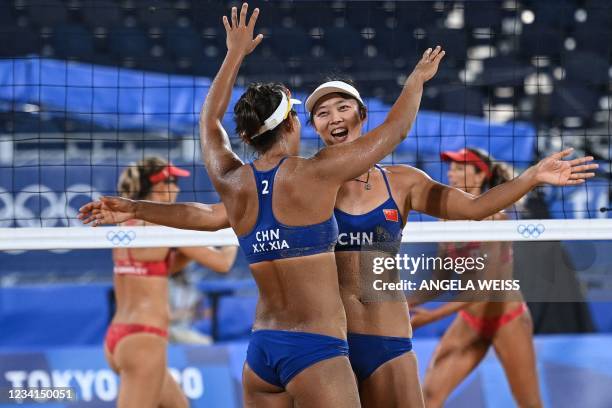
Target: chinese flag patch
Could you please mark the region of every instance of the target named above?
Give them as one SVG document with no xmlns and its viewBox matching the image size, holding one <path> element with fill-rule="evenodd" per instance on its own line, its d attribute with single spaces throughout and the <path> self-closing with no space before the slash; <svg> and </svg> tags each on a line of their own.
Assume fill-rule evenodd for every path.
<svg viewBox="0 0 612 408">
<path fill-rule="evenodd" d="M 395 222 L 399 222 L 399 215 L 397 210 L 395 209 L 383 209 L 383 212 L 386 220 L 389 221 Z"/>
</svg>

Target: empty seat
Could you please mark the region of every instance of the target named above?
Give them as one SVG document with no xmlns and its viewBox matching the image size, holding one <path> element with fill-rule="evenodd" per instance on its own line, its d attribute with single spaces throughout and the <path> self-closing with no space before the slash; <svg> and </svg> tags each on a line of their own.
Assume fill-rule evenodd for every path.
<svg viewBox="0 0 612 408">
<path fill-rule="evenodd" d="M 123 15 L 117 3 L 111 0 L 84 0 L 82 5 L 81 14 L 84 22 L 91 27 L 108 27 L 120 24 L 123 19 Z"/>
<path fill-rule="evenodd" d="M 346 19 L 351 26 L 358 30 L 367 27 L 380 27 L 384 26 L 386 18 L 391 16 L 383 9 L 379 3 L 373 2 L 355 2 L 348 5 L 345 10 Z"/>
<path fill-rule="evenodd" d="M 462 87 L 450 87 L 448 88 L 441 89 L 440 95 L 441 101 L 441 110 L 454 113 L 477 116 L 483 116 L 483 96 L 480 91 L 474 88 Z"/>
<path fill-rule="evenodd" d="M 257 23 L 257 29 L 263 29 L 265 28 L 270 29 L 280 27 L 284 18 L 286 14 L 278 7 L 263 7 L 258 18 Z"/>
<path fill-rule="evenodd" d="M 469 1 L 464 4 L 464 24 L 466 28 L 481 28 L 485 27 L 494 29 L 497 33 L 500 29 L 502 16 L 501 3 L 497 2 L 471 2 Z"/>
<path fill-rule="evenodd" d="M 422 28 L 435 25 L 434 24 L 439 20 L 444 17 L 444 14 L 436 11 L 433 7 L 433 2 L 429 1 L 412 1 L 408 2 L 396 2 L 396 9 L 395 14 L 400 28 L 411 30 L 418 27 Z"/>
<path fill-rule="evenodd" d="M 52 41 L 53 46 L 57 55 L 63 58 L 83 58 L 87 59 L 93 57 L 94 53 L 94 42 L 92 33 L 80 25 L 71 24 L 69 25 L 62 25 L 55 28 L 55 30 Z"/>
<path fill-rule="evenodd" d="M 298 24 L 307 30 L 314 27 L 329 27 L 333 25 L 334 21 L 334 13 L 329 2 L 323 1 L 301 1 L 293 3 L 294 18 Z M 265 9 L 264 11 L 261 13 L 265 13 Z"/>
<path fill-rule="evenodd" d="M 178 16 L 172 4 L 168 1 L 156 0 L 139 0 L 138 3 L 137 15 L 142 24 L 148 27 L 161 27 L 170 26 L 176 24 Z"/>
<path fill-rule="evenodd" d="M 190 16 L 194 24 L 195 25 L 200 28 L 206 28 L 210 27 L 217 28 L 222 28 L 222 16 L 225 15 L 229 17 L 231 12 L 229 5 L 227 6 L 219 2 L 211 0 L 204 0 L 200 1 L 196 1 L 192 3 L 192 9 Z"/>
<path fill-rule="evenodd" d="M 144 32 L 140 29 L 132 27 L 116 27 L 110 31 L 108 38 L 108 45 L 111 52 L 118 57 L 124 58 L 129 57 L 144 57 L 149 55 L 150 44 Z"/>
<path fill-rule="evenodd" d="M 352 69 L 352 75 L 359 83 L 363 88 L 365 94 L 372 95 L 374 94 L 374 90 L 383 88 L 389 84 L 396 85 L 397 74 L 392 63 L 383 57 L 379 56 L 370 58 L 364 57 L 357 60 L 355 62 Z"/>
<path fill-rule="evenodd" d="M 330 27 L 324 29 L 323 42 L 324 47 L 336 58 L 347 57 L 358 57 L 361 55 L 362 47 L 362 40 L 360 34 L 351 28 L 349 27 Z"/>
<path fill-rule="evenodd" d="M 448 64 L 443 63 L 439 68 L 437 73 L 432 79 L 428 81 L 426 87 L 430 87 L 434 86 L 442 89 L 455 87 L 459 86 L 463 86 L 460 78 L 458 69 Z M 415 60 L 414 65 L 418 62 Z"/>
<path fill-rule="evenodd" d="M 210 57 L 203 55 L 199 56 L 194 56 L 191 61 L 192 65 L 192 71 L 194 75 L 199 76 L 209 77 L 211 78 L 215 76 L 219 69 L 221 65 L 223 57 L 219 56 Z"/>
<path fill-rule="evenodd" d="M 39 52 L 40 46 L 40 37 L 30 29 L 4 26 L 6 27 L 0 27 L 0 48 L 0 57 L 20 56 Z"/>
<path fill-rule="evenodd" d="M 4 28 L 8 26 L 12 26 L 16 20 L 13 13 L 13 9 L 9 3 L 3 0 L 0 3 L 0 27 Z"/>
<path fill-rule="evenodd" d="M 64 23 L 68 18 L 68 12 L 64 5 L 64 3 L 58 0 L 45 0 L 33 1 L 29 0 L 25 5 L 25 8 L 28 12 L 31 21 L 38 25 L 47 27 L 54 26 Z"/>
<path fill-rule="evenodd" d="M 411 58 L 418 54 L 420 49 L 426 44 L 425 39 L 417 40 L 411 31 L 407 31 L 401 28 L 394 29 L 382 28 L 377 28 L 371 41 L 376 46 L 378 51 L 383 54 L 392 59 L 399 58 Z"/>
<path fill-rule="evenodd" d="M 600 27 L 609 29 L 612 25 L 612 4 L 607 0 L 605 0 L 600 3 L 593 2 L 589 2 L 585 8 L 587 15 L 587 20 L 586 22 L 590 28 Z"/>
<path fill-rule="evenodd" d="M 467 42 L 467 35 L 465 31 L 466 30 L 429 28 L 426 30 L 427 36 L 427 42 L 426 47 L 434 47 L 440 44 L 446 51 L 445 59 L 457 62 L 466 60 Z"/>
<path fill-rule="evenodd" d="M 305 56 L 305 58 L 300 61 L 299 69 L 298 73 L 304 74 L 305 85 L 308 89 L 310 83 L 313 89 L 328 76 L 336 74 L 339 68 L 335 61 L 329 56 L 322 55 L 317 57 L 311 56 Z"/>
<path fill-rule="evenodd" d="M 593 26 L 588 18 L 586 23 L 578 25 L 573 33 L 573 37 L 576 41 L 576 50 L 583 51 L 591 51 L 603 55 L 610 55 L 612 50 L 612 23 L 608 26 Z M 612 13 L 612 8 L 609 12 Z"/>
<path fill-rule="evenodd" d="M 563 82 L 555 83 L 553 94 L 551 95 L 550 114 L 552 119 L 561 120 L 566 117 L 578 117 L 584 119 L 589 119 L 598 108 L 598 94 L 591 89 L 585 86 Z"/>
<path fill-rule="evenodd" d="M 523 85 L 525 77 L 536 69 L 524 63 L 520 62 L 509 56 L 497 56 L 483 60 L 483 70 L 479 78 L 479 83 L 482 85 L 505 86 L 516 87 Z"/>
<path fill-rule="evenodd" d="M 168 53 L 173 55 L 178 58 L 186 57 L 187 58 L 191 58 L 204 52 L 204 48 L 203 43 L 199 34 L 193 27 L 189 26 L 185 27 L 170 27 L 166 29 L 164 40 L 165 47 Z"/>
<path fill-rule="evenodd" d="M 576 2 L 569 0 L 539 0 L 534 2 L 533 7 L 533 11 L 535 15 L 535 19 L 534 24 L 541 27 L 564 28 L 572 26 L 575 22 L 574 16 L 576 9 Z"/>
<path fill-rule="evenodd" d="M 279 27 L 271 29 L 269 37 L 265 39 L 273 49 L 275 53 L 283 57 L 296 56 L 305 56 L 309 54 L 312 46 L 312 40 L 308 34 L 302 29 L 300 27 L 286 28 Z"/>
<path fill-rule="evenodd" d="M 562 62 L 566 72 L 565 79 L 569 81 L 578 82 L 594 85 L 605 85 L 610 83 L 609 72 L 610 64 L 598 54 L 591 52 L 576 51 L 564 54 Z"/>
<path fill-rule="evenodd" d="M 545 27 L 534 24 L 524 25 L 520 37 L 520 52 L 524 57 L 529 58 L 533 57 L 535 55 L 558 56 L 563 49 L 564 38 L 561 32 L 558 30 Z"/>
<path fill-rule="evenodd" d="M 241 68 L 241 74 L 243 74 L 247 77 L 249 81 L 257 80 L 258 81 L 271 81 L 278 80 L 278 76 L 285 73 L 285 66 L 282 60 L 272 54 L 264 54 L 255 52 L 248 56 L 245 60 Z"/>
</svg>

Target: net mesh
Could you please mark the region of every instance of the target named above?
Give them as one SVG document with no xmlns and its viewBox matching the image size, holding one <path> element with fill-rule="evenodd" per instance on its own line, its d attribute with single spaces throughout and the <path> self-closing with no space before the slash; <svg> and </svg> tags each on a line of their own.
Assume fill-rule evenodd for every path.
<svg viewBox="0 0 612 408">
<path fill-rule="evenodd" d="M 610 3 L 592 0 L 556 3 L 509 0 L 501 2 L 418 1 L 262 2 L 258 30 L 267 36 L 261 46 L 246 59 L 233 94 L 232 105 L 250 81 L 284 81 L 301 100 L 326 77 L 353 77 L 368 106 L 367 131 L 381 123 L 423 49 L 439 42 L 448 51 L 439 73 L 426 86 L 418 119 L 407 139 L 383 163 L 406 164 L 422 169 L 434 179 L 447 184 L 447 165 L 439 159 L 441 151 L 472 147 L 485 149 L 499 162 L 511 164 L 518 173 L 541 158 L 564 147 L 575 147 L 577 155 L 593 155 L 601 166 L 596 178 L 576 188 L 539 187 L 507 212 L 516 220 L 509 224 L 482 224 L 482 232 L 474 233 L 474 223 L 461 223 L 454 227 L 438 227 L 428 215 L 412 213 L 405 236 L 441 242 L 455 228 L 460 240 L 492 240 L 506 231 L 510 240 L 610 239 L 601 226 L 607 226 L 611 179 L 610 157 L 612 93 L 611 80 L 612 9 Z M 218 198 L 200 161 L 197 121 L 201 104 L 226 50 L 220 17 L 233 5 L 212 1 L 142 2 L 0 2 L 1 14 L 7 21 L 0 29 L 2 49 L 0 69 L 0 248 L 9 252 L 0 253 L 1 270 L 54 256 L 86 245 L 109 249 L 121 228 L 98 231 L 83 228 L 75 217 L 78 207 L 102 194 L 115 195 L 118 176 L 127 165 L 154 154 L 191 170 L 192 177 L 180 181 L 179 201 L 218 202 Z M 229 238 L 222 234 L 205 237 L 181 231 L 172 244 L 227 244 Z M 311 126 L 303 125 L 302 155 L 311 155 L 323 146 Z M 245 161 L 256 157 L 233 134 L 232 114 L 227 114 L 223 123 L 232 136 L 232 145 Z M 138 232 L 145 245 L 169 245 L 155 228 Z M 300 111 L 303 124 L 308 118 Z M 564 220 L 556 225 L 548 220 Z"/>
</svg>

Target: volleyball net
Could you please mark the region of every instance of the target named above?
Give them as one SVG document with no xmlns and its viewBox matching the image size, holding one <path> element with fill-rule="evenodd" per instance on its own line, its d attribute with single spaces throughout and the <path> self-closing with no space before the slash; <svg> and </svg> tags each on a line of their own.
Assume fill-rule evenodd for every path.
<svg viewBox="0 0 612 408">
<path fill-rule="evenodd" d="M 368 106 L 367 131 L 381 123 L 422 51 L 430 45 L 442 44 L 448 53 L 436 77 L 426 84 L 420 114 L 409 136 L 382 164 L 407 164 L 420 168 L 436 180 L 447 184 L 448 165 L 440 159 L 440 152 L 470 147 L 487 150 L 498 161 L 513 165 L 517 174 L 546 155 L 573 146 L 577 155 L 593 155 L 600 166 L 596 177 L 577 187 L 539 187 L 508 211 L 511 221 L 441 222 L 422 214 L 411 213 L 404 235 L 404 242 L 532 241 L 607 240 L 612 238 L 609 204 L 611 186 L 610 147 L 611 138 L 610 43 L 610 7 L 606 2 L 589 1 L 562 5 L 533 2 L 314 2 L 262 3 L 259 30 L 267 37 L 241 69 L 230 107 L 251 81 L 283 80 L 302 101 L 327 75 L 353 77 Z M 232 232 L 206 233 L 171 230 L 159 227 L 84 227 L 76 217 L 78 207 L 103 195 L 116 195 L 116 181 L 125 167 L 148 156 L 159 156 L 191 171 L 189 178 L 179 180 L 179 201 L 215 202 L 219 201 L 200 159 L 197 125 L 200 107 L 225 53 L 225 39 L 219 17 L 230 9 L 216 2 L 100 2 L 96 5 L 45 1 L 4 6 L 12 19 L 0 35 L 17 39 L 0 60 L 0 246 L 4 267 L 47 259 L 31 250 L 64 252 L 71 249 L 164 246 L 225 245 L 236 243 Z M 302 110 L 302 155 L 309 156 L 324 146 Z M 255 157 L 233 133 L 234 124 L 229 113 L 222 123 L 232 136 L 232 147 L 247 161 Z"/>
</svg>

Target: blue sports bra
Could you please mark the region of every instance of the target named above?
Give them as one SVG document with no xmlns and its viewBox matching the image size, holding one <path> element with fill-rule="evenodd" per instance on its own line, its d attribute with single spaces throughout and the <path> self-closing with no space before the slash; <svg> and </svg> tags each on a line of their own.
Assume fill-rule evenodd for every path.
<svg viewBox="0 0 612 408">
<path fill-rule="evenodd" d="M 276 174 L 285 157 L 273 168 L 267 171 L 259 171 L 250 163 L 255 176 L 258 196 L 259 207 L 257 221 L 251 232 L 245 235 L 238 237 L 239 243 L 250 264 L 279 259 L 304 256 L 333 251 L 338 235 L 338 226 L 334 215 L 324 222 L 312 225 L 302 226 L 288 226 L 281 223 L 274 216 L 272 207 L 273 189 Z"/>
<path fill-rule="evenodd" d="M 382 250 L 386 252 L 396 253 L 399 249 L 399 245 L 401 244 L 402 232 L 404 225 L 399 209 L 392 197 L 390 186 L 384 171 L 377 164 L 376 168 L 382 173 L 386 186 L 388 194 L 388 199 L 379 206 L 365 214 L 355 215 L 347 213 L 337 208 L 334 211 L 339 228 L 339 235 L 335 250 L 342 251 Z"/>
</svg>

